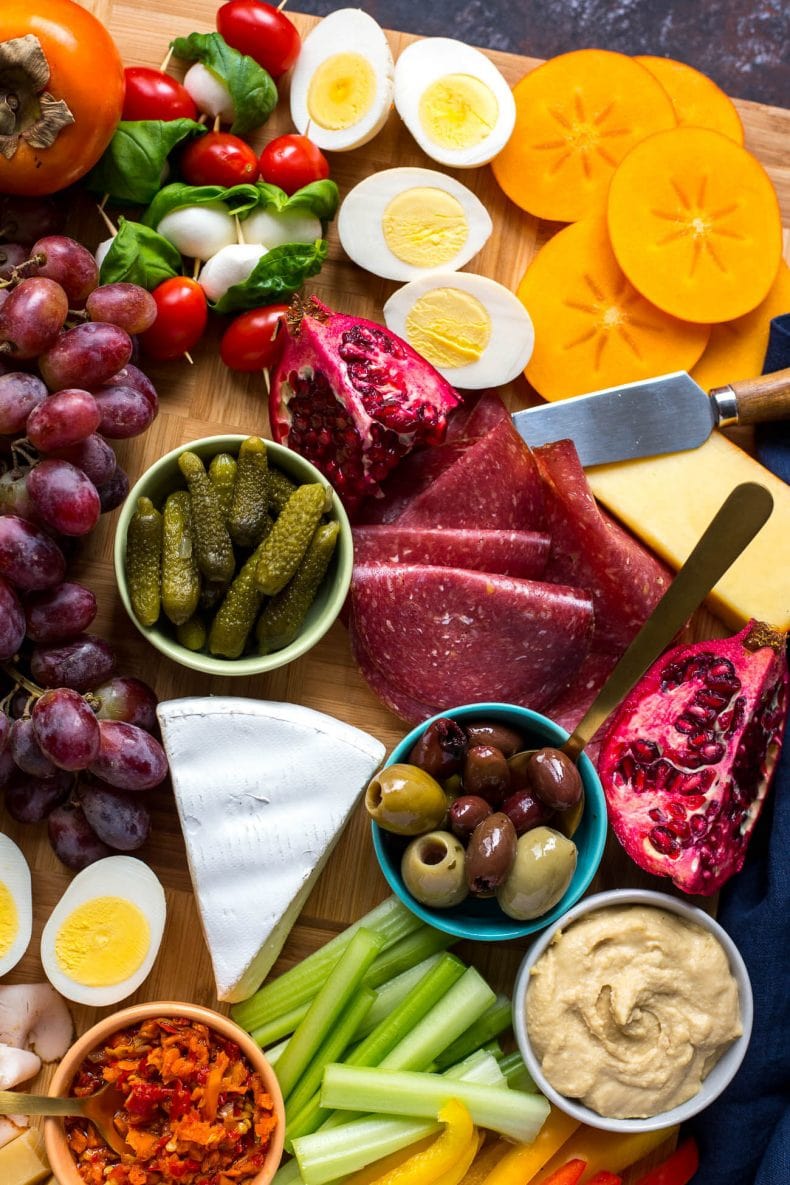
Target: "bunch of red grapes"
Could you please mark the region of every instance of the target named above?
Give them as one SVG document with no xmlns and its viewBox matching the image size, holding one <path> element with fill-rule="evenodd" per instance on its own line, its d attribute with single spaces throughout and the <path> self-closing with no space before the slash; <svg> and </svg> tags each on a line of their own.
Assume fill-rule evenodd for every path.
<svg viewBox="0 0 790 1185">
<path fill-rule="evenodd" d="M 156 737 L 156 695 L 142 680 L 114 675 L 116 659 L 106 640 L 87 632 L 97 612 L 96 598 L 88 588 L 66 579 L 65 546 L 94 529 L 102 512 L 116 508 L 125 498 L 130 484 L 108 440 L 136 436 L 148 427 L 159 410 L 155 387 L 131 361 L 134 335 L 149 327 L 157 312 L 146 289 L 127 283 L 100 285 L 96 262 L 85 246 L 59 233 L 39 233 L 25 243 L 26 230 L 53 231 L 56 212 L 48 203 L 27 199 L 23 211 L 6 201 L 0 211 L 4 224 L 15 217 L 20 242 L 0 245 L 0 440 L 7 460 L 0 481 L 0 655 L 7 685 L 0 706 L 0 781 L 9 815 L 23 823 L 47 822 L 50 841 L 58 858 L 75 870 L 113 852 L 134 850 L 144 844 L 150 828 L 150 813 L 138 794 L 161 783 L 167 772 L 166 755 Z"/>
</svg>

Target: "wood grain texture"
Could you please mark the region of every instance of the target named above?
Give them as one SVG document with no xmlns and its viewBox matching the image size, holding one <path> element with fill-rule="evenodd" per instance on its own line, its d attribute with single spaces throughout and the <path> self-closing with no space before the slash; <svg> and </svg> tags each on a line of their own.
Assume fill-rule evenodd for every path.
<svg viewBox="0 0 790 1185">
<path fill-rule="evenodd" d="M 390 748 L 404 733 L 403 725 L 377 702 L 353 666 L 343 625 L 337 624 L 309 655 L 267 676 L 241 679 L 206 677 L 171 663 L 139 638 L 116 594 L 112 565 L 112 546 L 116 515 L 108 515 L 78 552 L 70 573 L 94 589 L 101 605 L 95 628 L 117 648 L 120 671 L 139 675 L 154 686 L 162 699 L 191 695 L 228 694 L 299 703 L 341 718 L 378 736 Z M 161 414 L 145 436 L 119 445 L 119 456 L 133 481 L 166 450 L 216 432 L 269 433 L 264 392 L 260 377 L 235 375 L 223 367 L 216 349 L 221 327 L 217 320 L 195 354 L 195 362 L 148 368 L 161 394 Z M 153 837 L 139 854 L 153 866 L 166 887 L 169 911 L 163 944 L 152 974 L 130 1002 L 166 998 L 216 1006 L 212 973 L 192 893 L 177 816 L 168 789 L 153 792 Z M 341 839 L 293 931 L 275 971 L 289 967 L 383 898 L 387 892 L 369 840 L 366 820 L 360 811 Z M 159 65 L 173 36 L 213 29 L 216 0 L 91 0 L 86 4 L 110 27 L 127 64 Z M 515 289 L 536 249 L 553 233 L 557 225 L 540 223 L 511 204 L 499 190 L 488 167 L 455 174 L 487 205 L 496 231 L 469 268 Z M 42 977 L 38 951 L 42 926 L 71 878 L 49 848 L 44 827 L 24 827 L 2 815 L 0 827 L 22 846 L 32 869 L 35 918 L 33 940 L 27 955 L 5 982 L 28 982 Z M 329 262 L 308 288 L 333 307 L 381 320 L 381 307 L 396 285 L 368 275 L 345 259 L 333 234 Z M 776 186 L 786 223 L 790 222 L 790 112 L 741 101 L 747 145 L 760 157 Z M 343 195 L 364 175 L 395 165 L 430 165 L 393 112 L 384 131 L 365 148 L 332 158 L 332 173 Z M 460 948 L 500 989 L 509 990 L 525 944 L 518 942 Z M 595 888 L 648 883 L 611 838 Z M 75 208 L 73 227 L 92 246 L 106 236 L 92 203 L 86 199 Z M 491 57 L 512 84 L 538 62 L 493 52 Z M 279 106 L 256 146 L 291 128 L 284 86 Z M 535 401 L 522 379 L 504 393 L 512 409 Z M 72 1008 L 79 1033 L 109 1010 Z M 693 628 L 696 636 L 709 636 L 720 628 L 708 613 L 700 613 Z M 395 33 L 391 42 L 395 54 L 413 38 Z M 316 23 L 315 18 L 294 18 L 302 31 Z M 32 1086 L 44 1089 L 50 1073 L 46 1070 Z M 233 755 L 228 753 L 228 779 L 232 780 Z"/>
</svg>

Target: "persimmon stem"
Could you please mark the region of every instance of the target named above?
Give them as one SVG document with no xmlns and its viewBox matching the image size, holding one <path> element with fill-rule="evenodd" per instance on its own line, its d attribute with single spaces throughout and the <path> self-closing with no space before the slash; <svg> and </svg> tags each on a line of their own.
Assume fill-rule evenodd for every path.
<svg viewBox="0 0 790 1185">
<path fill-rule="evenodd" d="M 112 238 L 116 237 L 118 232 L 117 228 L 106 213 L 102 204 L 98 204 L 97 209 L 105 225 L 109 231 Z"/>
</svg>

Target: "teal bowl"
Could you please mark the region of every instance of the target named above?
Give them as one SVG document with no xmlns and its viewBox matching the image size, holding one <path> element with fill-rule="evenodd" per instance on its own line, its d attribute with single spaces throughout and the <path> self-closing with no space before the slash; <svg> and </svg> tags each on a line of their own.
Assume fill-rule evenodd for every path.
<svg viewBox="0 0 790 1185">
<path fill-rule="evenodd" d="M 283 666 L 302 656 L 324 636 L 339 615 L 350 586 L 353 558 L 353 546 L 350 524 L 337 493 L 333 493 L 328 517 L 339 522 L 340 530 L 334 555 L 298 637 L 286 647 L 265 655 L 251 654 L 234 659 L 216 656 L 204 651 L 191 651 L 177 641 L 175 628 L 162 613 L 154 626 L 145 627 L 138 620 L 131 606 L 126 573 L 126 545 L 128 528 L 140 496 L 148 496 L 160 510 L 170 492 L 186 487 L 176 460 L 186 449 L 195 452 L 208 465 L 215 455 L 226 451 L 235 455 L 248 434 L 214 435 L 187 443 L 167 453 L 146 470 L 130 491 L 119 515 L 114 542 L 115 575 L 121 600 L 132 622 L 147 641 L 164 655 L 183 666 L 214 676 L 250 676 L 263 674 Z M 329 485 L 322 474 L 308 461 L 283 445 L 266 440 L 269 462 L 299 484 L 318 482 Z"/>
<path fill-rule="evenodd" d="M 523 921 L 511 918 L 501 910 L 495 898 L 482 899 L 469 896 L 459 905 L 445 909 L 427 907 L 416 900 L 406 888 L 400 870 L 402 855 L 410 839 L 386 831 L 371 820 L 373 845 L 383 874 L 392 890 L 411 911 L 433 927 L 461 938 L 483 941 L 500 941 L 524 937 L 543 929 L 557 920 L 579 900 L 591 884 L 602 859 L 607 831 L 607 815 L 604 794 L 596 770 L 587 756 L 582 754 L 578 762 L 585 795 L 585 806 L 581 821 L 573 838 L 578 850 L 576 870 L 565 894 L 553 908 L 540 917 Z M 496 720 L 517 730 L 524 736 L 525 748 L 558 747 L 569 737 L 567 731 L 543 715 L 523 707 L 499 703 L 482 703 L 458 707 L 440 713 L 414 728 L 392 751 L 385 765 L 407 762 L 412 747 L 434 719 L 450 717 L 461 722 L 474 720 Z"/>
</svg>

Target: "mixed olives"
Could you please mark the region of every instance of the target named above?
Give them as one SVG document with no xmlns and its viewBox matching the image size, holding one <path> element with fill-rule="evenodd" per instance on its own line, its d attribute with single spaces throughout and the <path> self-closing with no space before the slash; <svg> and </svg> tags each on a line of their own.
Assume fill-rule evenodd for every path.
<svg viewBox="0 0 790 1185">
<path fill-rule="evenodd" d="M 576 868 L 577 849 L 571 838 L 582 816 L 584 801 L 581 778 L 575 763 L 558 749 L 547 747 L 532 752 L 519 732 L 495 720 L 473 720 L 466 724 L 444 716 L 426 728 L 403 763 L 383 768 L 372 780 L 364 796 L 368 812 L 384 830 L 412 838 L 402 856 L 401 871 L 406 888 L 419 902 L 430 907 L 447 908 L 460 903 L 468 896 L 495 897 L 505 914 L 520 920 L 540 917 L 564 896 Z"/>
</svg>

